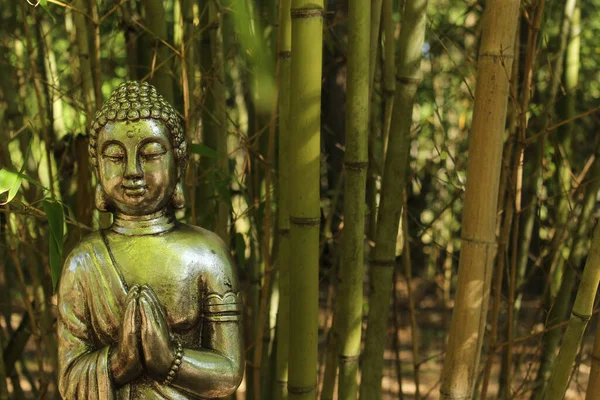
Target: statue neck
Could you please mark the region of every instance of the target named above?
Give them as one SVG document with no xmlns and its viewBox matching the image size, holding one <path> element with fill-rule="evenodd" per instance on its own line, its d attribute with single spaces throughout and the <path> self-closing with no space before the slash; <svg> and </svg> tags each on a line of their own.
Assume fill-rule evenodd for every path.
<svg viewBox="0 0 600 400">
<path fill-rule="evenodd" d="M 170 210 L 165 209 L 152 214 L 140 216 L 133 216 L 117 213 L 115 214 L 114 221 L 111 228 L 114 232 L 129 236 L 134 236 L 158 234 L 171 230 L 175 225 L 176 221 L 173 213 Z"/>
</svg>

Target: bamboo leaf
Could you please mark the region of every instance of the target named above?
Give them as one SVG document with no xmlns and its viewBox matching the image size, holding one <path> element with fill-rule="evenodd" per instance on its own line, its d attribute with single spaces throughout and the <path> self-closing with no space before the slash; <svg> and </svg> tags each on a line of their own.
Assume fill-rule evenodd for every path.
<svg viewBox="0 0 600 400">
<path fill-rule="evenodd" d="M 62 256 L 64 233 L 64 215 L 63 206 L 55 200 L 45 199 L 42 203 L 43 208 L 47 216 L 50 229 L 49 251 L 50 257 L 50 263 L 52 279 L 53 289 L 55 289 L 60 273 L 62 262 Z"/>
<path fill-rule="evenodd" d="M 8 193 L 6 201 L 0 203 L 0 205 L 4 205 L 10 202 L 14 198 L 18 191 L 21 186 L 22 181 L 22 177 L 18 173 L 7 170 L 3 168 L 0 171 L 0 194 Z"/>
<path fill-rule="evenodd" d="M 215 158 L 219 158 L 223 155 L 220 154 L 215 150 L 203 144 L 191 144 L 191 145 L 190 149 L 193 154 L 195 154 L 206 157 Z"/>
</svg>

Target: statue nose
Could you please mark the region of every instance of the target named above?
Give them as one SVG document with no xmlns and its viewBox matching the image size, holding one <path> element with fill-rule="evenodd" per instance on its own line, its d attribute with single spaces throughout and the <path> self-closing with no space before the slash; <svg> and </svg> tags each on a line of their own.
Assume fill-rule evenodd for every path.
<svg viewBox="0 0 600 400">
<path fill-rule="evenodd" d="M 125 179 L 132 179 L 141 178 L 143 175 L 143 173 L 136 157 L 128 157 L 127 162 L 126 169 L 124 175 Z"/>
</svg>

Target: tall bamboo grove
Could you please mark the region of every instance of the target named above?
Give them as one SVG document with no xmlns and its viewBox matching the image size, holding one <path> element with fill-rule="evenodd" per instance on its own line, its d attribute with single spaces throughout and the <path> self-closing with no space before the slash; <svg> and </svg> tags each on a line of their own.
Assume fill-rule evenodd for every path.
<svg viewBox="0 0 600 400">
<path fill-rule="evenodd" d="M 319 242 L 320 208 L 320 126 L 322 55 L 323 0 L 293 0 L 291 8 L 292 28 L 290 107 L 290 117 L 294 120 L 289 141 L 290 239 L 290 254 L 297 255 L 290 260 L 290 318 L 288 395 L 290 399 L 316 399 L 318 332 L 318 294 Z"/>
<path fill-rule="evenodd" d="M 357 395 L 357 377 L 361 344 L 364 261 L 364 242 L 366 171 L 368 164 L 368 153 L 367 144 L 369 109 L 369 62 L 364 62 L 370 55 L 370 19 L 371 9 L 370 0 L 349 0 L 349 16 L 348 61 L 345 151 L 344 165 L 345 171 L 344 222 L 342 255 L 339 276 L 336 313 L 343 317 L 339 318 L 340 343 L 339 347 L 339 399 L 355 400 Z"/>
<path fill-rule="evenodd" d="M 495 236 L 496 212 L 505 124 L 509 91 L 509 78 L 514 55 L 513 51 L 520 4 L 519 0 L 489 0 L 482 18 L 482 32 L 478 63 L 478 73 L 473 118 L 469 143 L 469 155 L 467 169 L 467 181 L 462 222 L 461 249 L 456 297 L 440 388 L 441 399 L 471 398 L 476 374 L 478 367 L 485 326 L 492 270 L 497 245 Z"/>
<path fill-rule="evenodd" d="M 384 168 L 381 199 L 375 238 L 376 244 L 370 265 L 371 269 L 371 279 L 368 317 L 362 373 L 360 399 L 381 398 L 381 384 L 383 372 L 384 351 L 387 333 L 389 304 L 391 299 L 396 243 L 402 206 L 402 200 L 407 173 L 410 144 L 410 133 L 413 105 L 420 78 L 420 68 L 426 23 L 427 0 L 408 0 L 405 4 L 398 47 L 397 70 L 396 76 L 397 84 L 395 94 L 388 148 Z M 386 36 L 386 41 L 392 40 Z"/>
</svg>

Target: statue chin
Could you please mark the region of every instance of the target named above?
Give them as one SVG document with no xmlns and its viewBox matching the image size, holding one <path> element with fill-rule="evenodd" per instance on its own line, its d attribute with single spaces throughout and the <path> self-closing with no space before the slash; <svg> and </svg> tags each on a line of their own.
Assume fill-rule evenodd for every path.
<svg viewBox="0 0 600 400">
<path fill-rule="evenodd" d="M 185 138 L 178 115 L 151 86 L 144 82 L 127 82 L 119 86 L 95 117 L 90 134 L 90 152 L 100 184 L 96 188 L 96 205 L 99 210 L 115 213 L 112 226 L 84 237 L 74 248 L 65 261 L 58 289 L 59 391 L 64 399 L 172 399 L 221 398 L 232 394 L 241 382 L 244 368 L 244 351 L 241 315 L 242 305 L 237 272 L 226 244 L 215 234 L 204 229 L 180 223 L 175 219 L 173 210 L 184 207 L 183 191 L 178 172 L 184 169 L 187 156 Z"/>
</svg>

